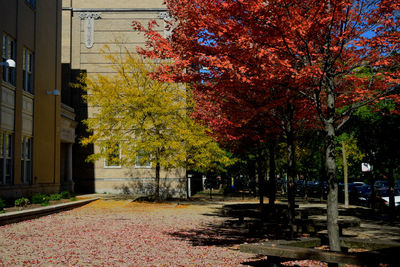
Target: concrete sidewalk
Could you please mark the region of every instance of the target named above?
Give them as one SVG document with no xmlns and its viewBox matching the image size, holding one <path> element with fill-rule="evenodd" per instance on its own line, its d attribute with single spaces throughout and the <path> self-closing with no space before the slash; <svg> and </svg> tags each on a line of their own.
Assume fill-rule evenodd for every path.
<svg viewBox="0 0 400 267">
<path fill-rule="evenodd" d="M 81 200 L 73 201 L 66 203 L 59 204 L 37 208 L 19 211 L 8 212 L 0 215 L 0 226 L 8 224 L 15 223 L 40 217 L 59 212 L 72 209 L 85 205 L 101 198 L 97 197 L 90 198 Z"/>
</svg>

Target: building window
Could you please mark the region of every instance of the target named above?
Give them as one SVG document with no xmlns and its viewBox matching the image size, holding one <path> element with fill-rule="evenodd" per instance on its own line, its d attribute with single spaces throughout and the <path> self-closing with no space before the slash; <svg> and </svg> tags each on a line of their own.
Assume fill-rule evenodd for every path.
<svg viewBox="0 0 400 267">
<path fill-rule="evenodd" d="M 23 184 L 31 184 L 32 182 L 32 138 L 30 137 L 23 137 L 22 140 L 22 148 L 21 169 L 21 179 Z"/>
<path fill-rule="evenodd" d="M 151 168 L 152 166 L 150 159 L 147 156 L 146 158 L 143 152 L 139 152 L 139 153 L 136 158 L 135 167 L 136 168 Z"/>
<path fill-rule="evenodd" d="M 107 154 L 106 158 L 104 162 L 104 167 L 107 168 L 120 168 L 121 166 L 121 152 L 119 144 L 108 144 L 106 148 L 106 154 Z"/>
<path fill-rule="evenodd" d="M 28 92 L 32 94 L 33 94 L 33 54 L 29 50 L 25 49 L 23 51 L 23 87 L 24 91 Z"/>
<path fill-rule="evenodd" d="M 33 8 L 37 7 L 36 6 L 36 0 L 25 0 L 26 3 Z"/>
<path fill-rule="evenodd" d="M 13 135 L 10 133 L 2 131 L 1 133 L 0 131 L 0 183 L 4 185 L 11 185 L 13 182 Z"/>
<path fill-rule="evenodd" d="M 3 43 L 2 52 L 2 61 L 4 62 L 9 59 L 11 59 L 15 60 L 15 54 L 16 54 L 15 50 L 16 44 L 14 39 L 9 36 L 5 34 L 3 36 L 3 40 L 2 45 Z M 16 82 L 15 75 L 15 68 L 11 68 L 4 66 L 3 67 L 3 80 L 15 86 Z"/>
</svg>

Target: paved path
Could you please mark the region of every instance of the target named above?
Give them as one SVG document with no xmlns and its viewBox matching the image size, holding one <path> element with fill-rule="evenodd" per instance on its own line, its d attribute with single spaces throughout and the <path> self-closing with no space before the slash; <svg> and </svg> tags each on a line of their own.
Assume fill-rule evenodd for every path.
<svg viewBox="0 0 400 267">
<path fill-rule="evenodd" d="M 373 213 L 370 209 L 363 207 L 350 205 L 347 209 L 341 203 L 339 206 L 339 214 L 343 216 L 355 217 L 361 222 L 359 227 L 353 227 L 345 229 L 343 232 L 344 235 L 362 239 L 374 239 L 392 241 L 400 242 L 400 223 L 399 218 L 391 222 L 388 218 L 388 215 L 376 213 Z M 300 208 L 305 208 L 317 210 L 321 210 L 326 215 L 326 204 L 313 203 L 307 204 L 302 203 L 304 204 L 300 204 Z"/>
<path fill-rule="evenodd" d="M 189 205 L 167 204 L 142 204 L 132 203 L 128 200 L 100 200 L 80 208 L 36 219 L 0 227 L 0 266 L 29 266 L 33 265 L 54 266 L 76 265 L 83 266 L 103 265 L 122 266 L 132 265 L 137 266 L 188 266 L 236 266 L 250 260 L 253 255 L 241 253 L 231 247 L 244 240 L 227 240 L 227 236 L 220 236 L 217 231 L 209 231 L 209 225 L 218 224 L 223 218 L 212 216 L 218 205 Z"/>
<path fill-rule="evenodd" d="M 234 228 L 232 223 L 227 223 L 231 218 L 220 216 L 218 212 L 223 204 L 233 204 L 232 200 L 211 203 L 204 200 L 193 202 L 156 204 L 133 203 L 128 199 L 114 198 L 110 200 L 100 200 L 80 208 L 32 220 L 0 227 L 0 266 L 30 266 L 34 265 L 45 266 L 101 266 L 105 265 L 122 266 L 230 266 L 245 265 L 250 262 L 259 262 L 252 254 L 239 253 L 238 244 L 267 241 L 268 236 L 263 236 L 258 232 L 251 233 L 248 229 L 242 227 Z M 363 209 L 353 207 L 342 212 L 361 217 L 361 227 L 345 230 L 343 234 L 363 238 L 373 238 L 398 241 L 400 234 L 400 225 L 363 217 Z M 316 209 L 325 209 L 324 205 L 318 204 L 314 204 Z M 319 263 L 315 263 L 316 266 L 324 266 Z"/>
</svg>

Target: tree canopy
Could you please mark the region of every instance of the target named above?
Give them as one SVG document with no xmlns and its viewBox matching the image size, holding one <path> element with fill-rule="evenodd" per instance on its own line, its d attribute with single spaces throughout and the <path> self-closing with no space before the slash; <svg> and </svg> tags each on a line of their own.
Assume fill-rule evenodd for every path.
<svg viewBox="0 0 400 267">
<path fill-rule="evenodd" d="M 399 17 L 400 5 L 397 1 L 379 0 L 279 0 L 275 1 L 253 0 L 225 0 L 221 1 L 201 0 L 166 0 L 166 4 L 172 19 L 168 22 L 173 34 L 164 38 L 156 29 L 154 21 L 146 27 L 137 22 L 133 23 L 134 28 L 145 33 L 148 47 L 137 51 L 151 58 L 172 59 L 172 64 L 159 66 L 158 73 L 160 79 L 192 83 L 196 93 L 196 112 L 217 132 L 224 132 L 228 136 L 235 136 L 231 126 L 246 125 L 256 117 L 267 130 L 269 118 L 276 113 L 276 108 L 283 106 L 295 111 L 295 116 L 307 120 L 310 124 L 323 130 L 326 144 L 325 156 L 328 186 L 328 231 L 331 249 L 340 251 L 337 218 L 337 191 L 335 145 L 336 132 L 340 130 L 357 108 L 383 98 L 389 98 L 398 102 L 399 70 L 395 68 L 399 63 Z M 360 75 L 367 68 L 369 75 Z M 202 73 L 198 68 L 207 68 Z"/>
<path fill-rule="evenodd" d="M 167 82 L 161 82 L 151 78 L 150 75 L 158 65 L 151 60 L 146 60 L 136 55 L 128 53 L 125 58 L 109 54 L 105 57 L 112 63 L 116 75 L 98 75 L 94 77 L 83 77 L 83 82 L 86 86 L 87 94 L 85 99 L 93 111 L 85 122 L 91 133 L 89 137 L 82 139 L 83 144 L 96 144 L 100 148 L 90 159 L 95 160 L 101 158 L 126 166 L 145 165 L 151 163 L 156 170 L 155 197 L 159 198 L 160 167 L 167 169 L 181 167 L 198 170 L 205 170 L 219 168 L 230 164 L 232 160 L 228 156 L 212 139 L 207 128 L 191 119 L 192 99 L 190 88 L 182 84 Z M 112 156 L 120 154 L 121 156 Z"/>
</svg>

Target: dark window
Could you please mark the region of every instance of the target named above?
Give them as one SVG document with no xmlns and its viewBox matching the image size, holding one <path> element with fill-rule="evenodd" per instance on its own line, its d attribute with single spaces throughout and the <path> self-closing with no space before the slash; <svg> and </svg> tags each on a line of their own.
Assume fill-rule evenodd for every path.
<svg viewBox="0 0 400 267">
<path fill-rule="evenodd" d="M 24 91 L 28 92 L 32 94 L 33 94 L 33 54 L 29 50 L 25 49 L 23 51 L 23 87 Z"/>
<path fill-rule="evenodd" d="M 15 60 L 15 49 L 16 47 L 15 40 L 9 36 L 5 34 L 3 36 L 2 59 L 3 63 L 4 62 L 9 59 L 11 59 Z M 15 86 L 16 82 L 15 77 L 15 68 L 11 68 L 6 66 L 3 66 L 3 80 Z"/>
<path fill-rule="evenodd" d="M 21 167 L 21 171 L 22 183 L 25 184 L 31 184 L 32 182 L 32 138 L 30 137 L 23 137 L 22 140 L 22 150 Z"/>
<path fill-rule="evenodd" d="M 0 184 L 7 185 L 9 185 L 13 183 L 13 145 L 12 147 L 13 139 L 13 135 L 10 133 L 2 131 L 1 133 L 0 131 Z"/>
</svg>

